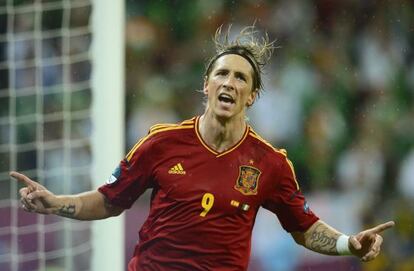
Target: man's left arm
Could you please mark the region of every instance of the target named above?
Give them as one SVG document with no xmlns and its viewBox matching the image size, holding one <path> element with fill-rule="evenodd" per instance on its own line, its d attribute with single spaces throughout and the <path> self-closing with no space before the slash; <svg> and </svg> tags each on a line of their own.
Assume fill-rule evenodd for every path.
<svg viewBox="0 0 414 271">
<path fill-rule="evenodd" d="M 361 232 L 355 235 L 348 236 L 341 233 L 321 220 L 317 220 L 309 229 L 304 232 L 292 232 L 292 236 L 297 243 L 309 249 L 322 254 L 331 255 L 354 255 L 358 257 L 363 261 L 369 261 L 374 259 L 379 254 L 383 240 L 382 236 L 380 234 L 385 230 L 393 227 L 395 223 L 391 221 L 384 223 L 370 229 Z"/>
</svg>

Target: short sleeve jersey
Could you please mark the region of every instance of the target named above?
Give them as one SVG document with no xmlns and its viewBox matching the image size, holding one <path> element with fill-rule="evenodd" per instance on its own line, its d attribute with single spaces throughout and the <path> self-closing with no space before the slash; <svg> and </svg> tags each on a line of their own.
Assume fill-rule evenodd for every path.
<svg viewBox="0 0 414 271">
<path fill-rule="evenodd" d="M 241 140 L 225 152 L 219 153 L 210 148 L 202 139 L 197 128 L 199 116 L 176 125 L 156 125 L 151 128 L 149 134 L 138 142 L 121 162 L 106 184 L 98 189 L 112 204 L 124 208 L 130 208 L 136 199 L 148 188 L 153 188 L 149 216 L 139 232 L 139 240 L 128 270 L 246 270 L 249 261 L 252 229 L 259 206 L 263 207 L 276 214 L 283 228 L 289 232 L 306 230 L 319 219 L 309 208 L 299 188 L 292 164 L 288 159 L 285 151 L 276 149 L 266 142 L 248 126 Z"/>
</svg>

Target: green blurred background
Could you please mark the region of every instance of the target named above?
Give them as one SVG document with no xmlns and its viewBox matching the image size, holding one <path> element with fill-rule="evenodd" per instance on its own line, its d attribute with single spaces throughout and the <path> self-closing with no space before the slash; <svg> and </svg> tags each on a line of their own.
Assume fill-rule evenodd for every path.
<svg viewBox="0 0 414 271">
<path fill-rule="evenodd" d="M 203 113 L 202 96 L 197 90 L 201 89 L 206 60 L 214 53 L 212 38 L 217 27 L 232 25 L 232 32 L 236 33 L 244 26 L 255 24 L 260 31 L 266 31 L 278 47 L 265 73 L 265 92 L 247 114 L 254 129 L 275 146 L 287 149 L 289 158 L 293 161 L 298 179 L 312 209 L 324 220 L 349 234 L 388 220 L 396 220 L 396 227 L 385 234 L 383 253 L 375 262 L 364 264 L 349 258 L 319 256 L 298 247 L 278 225 L 276 217 L 260 211 L 254 231 L 250 270 L 392 270 L 405 271 L 414 270 L 414 52 L 414 5 L 412 1 L 334 1 L 324 0 L 302 1 L 296 0 L 274 1 L 127 1 L 126 42 L 126 96 L 127 149 L 133 146 L 137 139 L 145 135 L 151 125 L 161 122 L 176 122 Z M 140 200 L 127 217 L 127 249 L 131 251 L 135 241 L 128 241 L 144 217 L 148 196 Z"/>
</svg>

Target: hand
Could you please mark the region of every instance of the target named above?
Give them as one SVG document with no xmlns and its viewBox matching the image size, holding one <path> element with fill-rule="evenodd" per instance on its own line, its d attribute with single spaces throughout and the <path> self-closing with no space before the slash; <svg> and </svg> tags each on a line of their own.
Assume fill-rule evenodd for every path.
<svg viewBox="0 0 414 271">
<path fill-rule="evenodd" d="M 381 246 L 383 239 L 381 235 L 380 235 L 383 231 L 393 227 L 396 224 L 392 221 L 387 222 L 372 228 L 361 232 L 349 238 L 349 247 L 352 253 L 357 256 L 363 261 L 370 261 L 376 258 L 380 252 Z"/>
<path fill-rule="evenodd" d="M 34 212 L 44 214 L 52 214 L 57 208 L 57 199 L 55 195 L 49 191 L 43 186 L 24 175 L 20 173 L 12 171 L 10 172 L 10 176 L 19 181 L 25 184 L 26 187 L 21 188 L 19 191 L 21 198 L 22 208 L 26 211 L 30 212 Z"/>
</svg>

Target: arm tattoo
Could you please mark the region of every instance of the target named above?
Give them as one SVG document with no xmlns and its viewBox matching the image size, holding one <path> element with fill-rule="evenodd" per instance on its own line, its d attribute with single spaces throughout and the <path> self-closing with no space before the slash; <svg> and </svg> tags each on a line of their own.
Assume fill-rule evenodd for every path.
<svg viewBox="0 0 414 271">
<path fill-rule="evenodd" d="M 318 225 L 313 231 L 309 239 L 309 248 L 313 250 L 313 251 L 320 252 L 326 254 L 333 255 L 337 255 L 336 247 L 336 243 L 338 238 L 338 234 L 332 232 L 327 228 L 323 225 Z"/>
<path fill-rule="evenodd" d="M 74 204 L 70 204 L 68 205 L 64 205 L 59 208 L 58 213 L 59 215 L 70 218 L 73 218 L 75 214 L 76 210 L 76 208 Z"/>
</svg>

